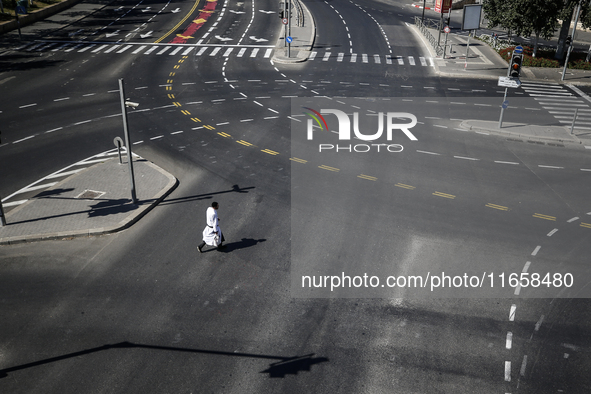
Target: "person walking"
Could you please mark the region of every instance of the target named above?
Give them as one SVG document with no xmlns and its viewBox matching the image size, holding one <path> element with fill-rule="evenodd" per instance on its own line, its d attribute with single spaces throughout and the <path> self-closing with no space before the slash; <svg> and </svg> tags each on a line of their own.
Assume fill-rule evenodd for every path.
<svg viewBox="0 0 591 394">
<path fill-rule="evenodd" d="M 224 236 L 219 225 L 220 220 L 218 216 L 217 211 L 219 207 L 218 203 L 214 201 L 211 205 L 206 212 L 206 226 L 203 231 L 203 241 L 198 247 L 199 252 L 203 254 L 203 248 L 206 244 L 212 246 L 217 246 L 219 250 L 224 247 L 223 243 L 225 240 Z"/>
</svg>

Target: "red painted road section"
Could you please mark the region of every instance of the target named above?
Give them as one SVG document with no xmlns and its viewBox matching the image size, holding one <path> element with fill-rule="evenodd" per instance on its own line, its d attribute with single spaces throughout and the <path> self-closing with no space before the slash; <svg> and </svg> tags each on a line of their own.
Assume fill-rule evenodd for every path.
<svg viewBox="0 0 591 394">
<path fill-rule="evenodd" d="M 196 19 L 194 19 L 182 34 L 178 34 L 170 43 L 179 44 L 183 44 L 187 42 L 190 38 L 194 38 L 193 36 L 205 23 L 214 12 L 217 4 L 217 0 L 207 0 L 206 5 L 200 12 Z"/>
</svg>

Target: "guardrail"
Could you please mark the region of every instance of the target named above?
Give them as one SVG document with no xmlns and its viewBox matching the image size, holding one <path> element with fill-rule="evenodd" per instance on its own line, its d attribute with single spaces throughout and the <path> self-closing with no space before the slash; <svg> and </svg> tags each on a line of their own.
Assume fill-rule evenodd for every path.
<svg viewBox="0 0 591 394">
<path fill-rule="evenodd" d="M 296 10 L 296 23 L 298 27 L 304 27 L 304 14 L 302 6 L 299 0 L 294 0 L 293 2 L 295 6 Z"/>
<path fill-rule="evenodd" d="M 435 51 L 437 56 L 442 56 L 444 49 L 441 45 L 438 44 L 437 40 L 431 33 L 428 26 L 422 22 L 420 17 L 415 16 L 415 24 L 421 32 L 429 42 Z M 429 20 L 428 19 L 428 23 L 432 24 L 434 22 Z M 435 28 L 439 28 L 438 24 Z"/>
</svg>

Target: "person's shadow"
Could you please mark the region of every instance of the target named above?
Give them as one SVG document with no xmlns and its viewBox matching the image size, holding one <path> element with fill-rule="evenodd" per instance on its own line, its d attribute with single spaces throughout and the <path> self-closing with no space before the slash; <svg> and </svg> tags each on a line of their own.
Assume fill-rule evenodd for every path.
<svg viewBox="0 0 591 394">
<path fill-rule="evenodd" d="M 228 243 L 223 243 L 224 247 L 220 249 L 219 250 L 219 251 L 227 253 L 235 250 L 242 249 L 254 246 L 261 242 L 265 242 L 267 240 L 265 239 L 261 239 L 257 240 L 250 238 L 242 238 L 242 240 L 240 241 Z"/>
</svg>

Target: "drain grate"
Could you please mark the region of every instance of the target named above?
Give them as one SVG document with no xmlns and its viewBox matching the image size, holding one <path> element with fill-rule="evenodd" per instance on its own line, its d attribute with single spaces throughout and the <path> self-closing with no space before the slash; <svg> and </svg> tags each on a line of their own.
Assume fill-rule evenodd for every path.
<svg viewBox="0 0 591 394">
<path fill-rule="evenodd" d="M 96 199 L 100 197 L 106 193 L 106 192 L 97 191 L 91 190 L 86 190 L 80 194 L 75 198 L 80 199 Z"/>
</svg>

